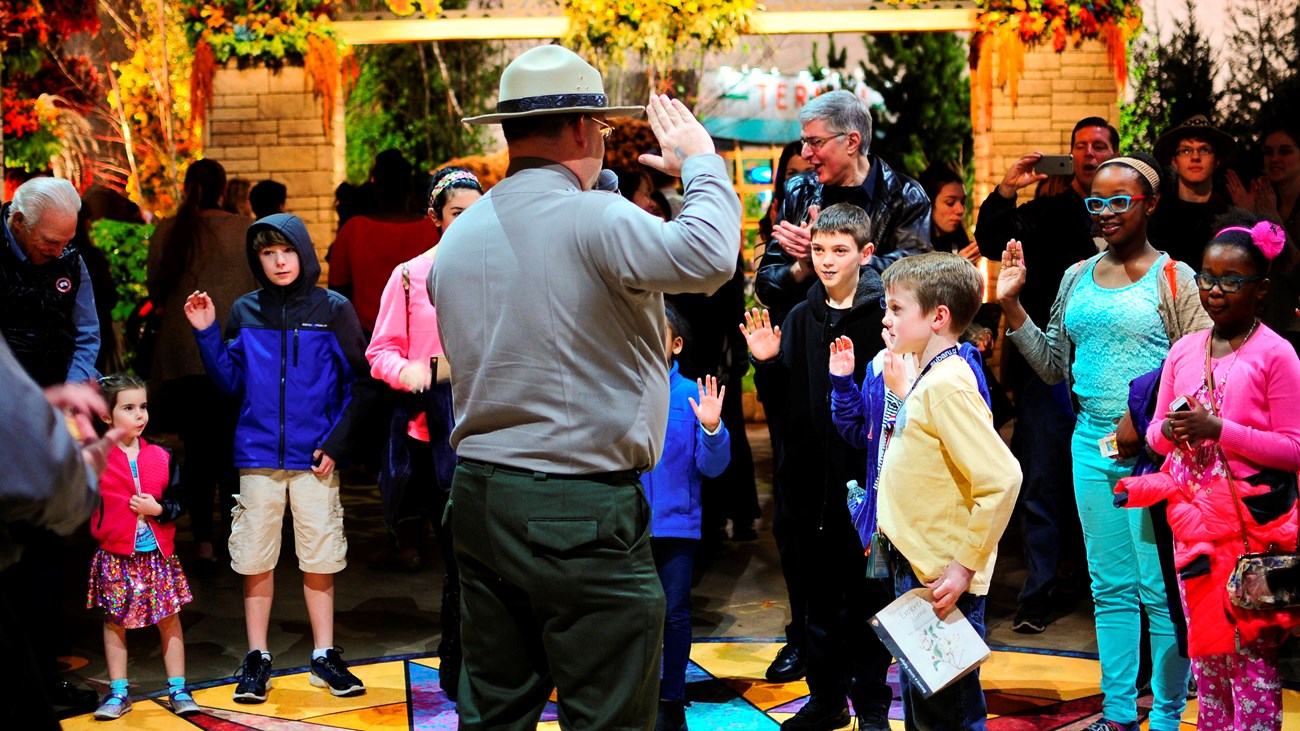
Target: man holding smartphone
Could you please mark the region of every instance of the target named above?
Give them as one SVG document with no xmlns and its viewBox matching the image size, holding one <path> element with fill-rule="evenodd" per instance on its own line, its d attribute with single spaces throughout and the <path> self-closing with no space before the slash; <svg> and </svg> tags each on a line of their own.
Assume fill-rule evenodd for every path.
<svg viewBox="0 0 1300 731">
<path fill-rule="evenodd" d="M 1003 348 L 1002 381 L 1016 395 L 1017 419 L 1013 447 L 1024 473 L 1018 509 L 1023 538 L 1027 573 L 1012 629 L 1020 633 L 1043 633 L 1055 608 L 1052 595 L 1058 588 L 1058 575 L 1072 563 L 1079 567 L 1073 582 L 1084 582 L 1082 541 L 1073 492 L 1069 446 L 1074 423 L 1067 386 L 1049 387 L 1029 368 L 1016 348 Z M 1117 130 L 1101 117 L 1087 117 L 1076 124 L 1071 137 L 1072 178 L 1066 191 L 1016 206 L 1018 192 L 1059 172 L 1061 164 L 1049 159 L 1053 169 L 1038 169 L 1045 156 L 1035 151 L 1017 160 L 981 206 L 975 236 L 982 255 L 999 261 L 1009 239 L 1021 240 L 1027 267 L 1032 272 L 1021 294 L 1021 302 L 1034 322 L 1047 322 L 1055 296 L 1067 267 L 1097 254 L 1101 237 L 1084 205 L 1097 167 L 1117 154 L 1119 138 Z M 1074 587 L 1061 583 L 1062 594 Z"/>
</svg>

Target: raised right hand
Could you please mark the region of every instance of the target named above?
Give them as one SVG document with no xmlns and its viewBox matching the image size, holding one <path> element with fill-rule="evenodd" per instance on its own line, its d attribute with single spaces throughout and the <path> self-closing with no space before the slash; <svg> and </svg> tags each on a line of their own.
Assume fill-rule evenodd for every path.
<svg viewBox="0 0 1300 731">
<path fill-rule="evenodd" d="M 206 292 L 196 291 L 187 297 L 183 310 L 194 330 L 202 330 L 206 329 L 215 323 L 216 316 L 214 304 Z"/>
<path fill-rule="evenodd" d="M 1027 272 L 1024 261 L 1022 243 L 1012 238 L 1008 243 L 1002 255 L 1002 265 L 997 284 L 997 297 L 1000 302 L 1018 301 L 1019 294 L 1027 278 Z"/>
<path fill-rule="evenodd" d="M 830 355 L 829 370 L 832 375 L 841 376 L 850 376 L 854 374 L 855 360 L 854 347 L 850 338 L 846 336 L 841 336 L 832 341 L 830 348 Z"/>
<path fill-rule="evenodd" d="M 1015 198 L 1018 191 L 1047 178 L 1047 174 L 1039 174 L 1034 171 L 1034 166 L 1043 155 L 1039 152 L 1034 152 L 1024 156 L 1012 164 L 997 188 L 997 192 L 1005 198 L 1011 199 Z"/>
<path fill-rule="evenodd" d="M 751 311 L 746 311 L 744 316 L 745 322 L 738 325 L 746 340 L 750 351 L 755 361 L 766 361 L 774 359 L 779 353 L 781 343 L 780 328 L 772 326 L 769 313 L 766 309 L 755 308 Z"/>
<path fill-rule="evenodd" d="M 665 95 L 653 95 L 646 108 L 648 120 L 660 146 L 661 155 L 641 154 L 638 159 L 642 164 L 673 176 L 680 176 L 682 166 L 686 159 L 694 155 L 714 153 L 716 149 L 709 133 L 684 104 Z"/>
</svg>

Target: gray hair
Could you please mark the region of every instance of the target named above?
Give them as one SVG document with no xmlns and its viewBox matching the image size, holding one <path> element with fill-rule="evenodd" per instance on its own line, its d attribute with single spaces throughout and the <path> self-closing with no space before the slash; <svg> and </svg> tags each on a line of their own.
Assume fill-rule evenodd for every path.
<svg viewBox="0 0 1300 731">
<path fill-rule="evenodd" d="M 77 217 L 82 204 L 79 196 L 73 184 L 65 179 L 50 177 L 36 177 L 19 186 L 13 195 L 11 213 L 23 213 L 23 223 L 27 230 L 35 229 L 43 214 L 52 208 L 72 217 Z"/>
<path fill-rule="evenodd" d="M 872 119 L 868 106 L 852 92 L 845 90 L 836 90 L 818 96 L 810 101 L 799 111 L 798 120 L 801 125 L 817 120 L 825 121 L 832 131 L 839 133 L 859 132 L 861 137 L 860 154 L 864 155 L 868 153 L 872 139 Z"/>
</svg>

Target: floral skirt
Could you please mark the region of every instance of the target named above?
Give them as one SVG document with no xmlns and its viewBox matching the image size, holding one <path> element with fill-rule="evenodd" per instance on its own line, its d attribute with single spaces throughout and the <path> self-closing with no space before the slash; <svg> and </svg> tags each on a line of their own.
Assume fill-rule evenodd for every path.
<svg viewBox="0 0 1300 731">
<path fill-rule="evenodd" d="M 99 608 L 104 611 L 106 620 L 128 629 L 136 629 L 154 625 L 163 618 L 177 613 L 183 604 L 192 602 L 192 593 L 177 556 L 164 557 L 158 549 L 122 555 L 99 550 L 92 561 L 86 608 Z"/>
</svg>

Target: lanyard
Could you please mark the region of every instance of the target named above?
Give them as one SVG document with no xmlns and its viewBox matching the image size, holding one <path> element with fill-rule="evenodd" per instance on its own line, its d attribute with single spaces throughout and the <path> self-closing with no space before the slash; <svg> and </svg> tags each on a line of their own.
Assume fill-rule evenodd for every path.
<svg viewBox="0 0 1300 731">
<path fill-rule="evenodd" d="M 893 419 L 886 419 L 882 429 L 884 440 L 882 451 L 887 448 L 898 420 L 904 413 L 906 402 L 922 379 L 931 369 L 935 365 L 949 358 L 959 354 L 958 348 L 954 346 L 942 351 L 931 359 L 913 382 L 907 393 L 899 403 L 898 409 Z M 886 390 L 888 394 L 888 386 Z"/>
</svg>

